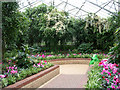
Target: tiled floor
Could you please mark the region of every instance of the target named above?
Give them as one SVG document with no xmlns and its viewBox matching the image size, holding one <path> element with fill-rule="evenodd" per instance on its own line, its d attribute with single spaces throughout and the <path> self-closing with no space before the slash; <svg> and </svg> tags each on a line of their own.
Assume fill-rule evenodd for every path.
<svg viewBox="0 0 120 90">
<path fill-rule="evenodd" d="M 87 75 L 88 67 L 89 67 L 88 65 L 80 64 L 69 64 L 67 65 L 60 65 L 60 74 L 51 80 L 46 83 L 40 87 L 38 88 L 84 88 L 84 86 L 87 82 Z"/>
</svg>

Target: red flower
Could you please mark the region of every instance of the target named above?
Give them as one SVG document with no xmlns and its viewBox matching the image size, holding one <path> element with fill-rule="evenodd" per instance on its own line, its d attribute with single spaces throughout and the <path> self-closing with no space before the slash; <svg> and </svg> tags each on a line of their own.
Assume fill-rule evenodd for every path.
<svg viewBox="0 0 120 90">
<path fill-rule="evenodd" d="M 108 74 L 111 76 L 111 73 Z"/>
<path fill-rule="evenodd" d="M 116 65 L 117 68 L 119 65 Z"/>
<path fill-rule="evenodd" d="M 108 60 L 103 60 L 106 62 Z"/>
<path fill-rule="evenodd" d="M 106 78 L 104 76 L 101 78 Z"/>
<path fill-rule="evenodd" d="M 102 62 L 98 63 L 101 64 L 102 64 Z"/>
</svg>

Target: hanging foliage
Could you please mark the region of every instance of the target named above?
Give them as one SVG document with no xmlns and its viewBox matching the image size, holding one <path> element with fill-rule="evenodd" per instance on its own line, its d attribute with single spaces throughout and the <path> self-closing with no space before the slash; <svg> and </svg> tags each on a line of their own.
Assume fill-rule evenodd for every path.
<svg viewBox="0 0 120 90">
<path fill-rule="evenodd" d="M 101 33 L 105 33 L 106 31 L 104 30 L 108 30 L 109 27 L 106 19 L 102 18 L 101 18 L 95 14 L 88 14 L 88 17 L 85 18 L 86 22 L 85 30 L 86 29 L 90 27 L 88 26 L 90 26 L 94 27 L 93 31 L 94 29 L 94 33 L 97 32 L 99 32 L 101 35 Z"/>
</svg>

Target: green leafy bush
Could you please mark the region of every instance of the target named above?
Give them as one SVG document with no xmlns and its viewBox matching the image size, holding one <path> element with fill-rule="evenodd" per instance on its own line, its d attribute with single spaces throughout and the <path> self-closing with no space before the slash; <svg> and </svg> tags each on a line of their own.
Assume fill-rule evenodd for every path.
<svg viewBox="0 0 120 90">
<path fill-rule="evenodd" d="M 101 81 L 100 80 L 101 76 L 100 72 L 101 68 L 99 67 L 98 66 L 98 62 L 96 62 L 95 61 L 94 66 L 93 65 L 88 73 L 88 79 L 86 87 L 89 88 L 101 88 Z"/>
<path fill-rule="evenodd" d="M 8 84 L 8 79 L 7 78 L 3 78 L 2 81 L 2 87 L 6 87 Z"/>
<path fill-rule="evenodd" d="M 92 43 L 83 43 L 79 45 L 78 50 L 79 52 L 84 53 L 92 53 L 93 47 L 92 48 Z"/>
<path fill-rule="evenodd" d="M 115 37 L 115 42 L 114 47 L 111 48 L 109 53 L 111 56 L 109 60 L 110 62 L 115 63 L 120 63 L 120 28 L 118 28 L 115 33 L 116 39 Z"/>
<path fill-rule="evenodd" d="M 16 65 L 21 68 L 27 68 L 32 65 L 33 65 L 34 62 L 32 61 L 33 60 L 28 58 L 28 54 L 27 54 L 24 52 L 18 52 L 18 55 L 15 57 Z"/>
<path fill-rule="evenodd" d="M 10 85 L 16 82 L 16 77 L 11 75 L 9 75 L 7 79 L 8 79 L 8 84 Z"/>
</svg>

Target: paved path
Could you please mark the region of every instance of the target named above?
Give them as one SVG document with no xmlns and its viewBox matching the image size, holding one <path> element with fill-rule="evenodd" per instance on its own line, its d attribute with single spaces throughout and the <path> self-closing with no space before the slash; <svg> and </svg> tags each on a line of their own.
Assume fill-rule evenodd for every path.
<svg viewBox="0 0 120 90">
<path fill-rule="evenodd" d="M 67 65 L 60 65 L 60 74 L 55 77 L 40 87 L 38 88 L 84 88 L 84 86 L 87 82 L 87 75 L 88 67 L 90 66 L 83 64 L 69 64 Z"/>
</svg>

